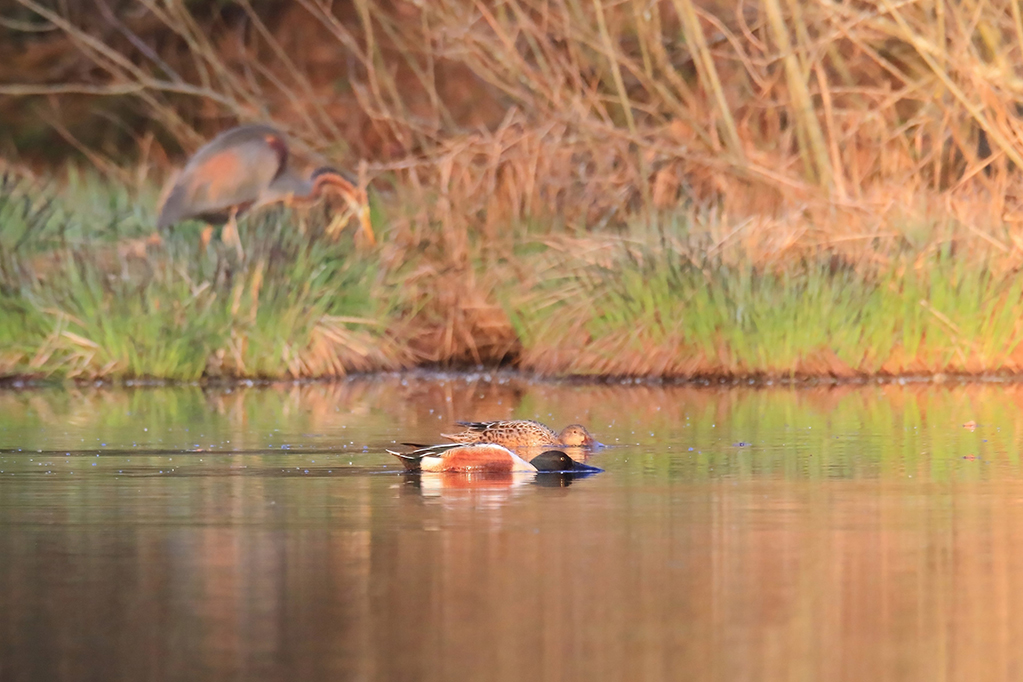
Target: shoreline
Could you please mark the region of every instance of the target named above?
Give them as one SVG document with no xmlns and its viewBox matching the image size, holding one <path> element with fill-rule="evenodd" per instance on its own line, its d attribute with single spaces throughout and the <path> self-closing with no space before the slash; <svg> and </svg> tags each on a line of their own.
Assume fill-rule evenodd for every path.
<svg viewBox="0 0 1023 682">
<path fill-rule="evenodd" d="M 895 385 L 929 385 L 939 387 L 988 384 L 1023 385 L 1023 373 L 948 373 L 895 375 L 881 374 L 868 376 L 844 377 L 806 375 L 793 377 L 741 376 L 660 377 L 654 376 L 598 376 L 576 375 L 553 376 L 501 367 L 479 367 L 456 369 L 418 367 L 400 371 L 383 371 L 354 373 L 343 376 L 310 377 L 287 379 L 217 378 L 194 380 L 154 379 L 49 379 L 26 376 L 0 377 L 0 391 L 36 390 L 54 388 L 146 389 L 169 388 L 201 388 L 207 390 L 249 388 L 269 388 L 368 382 L 385 380 L 452 381 L 493 383 L 518 382 L 539 385 L 578 386 L 653 386 L 716 389 L 838 388 Z"/>
</svg>

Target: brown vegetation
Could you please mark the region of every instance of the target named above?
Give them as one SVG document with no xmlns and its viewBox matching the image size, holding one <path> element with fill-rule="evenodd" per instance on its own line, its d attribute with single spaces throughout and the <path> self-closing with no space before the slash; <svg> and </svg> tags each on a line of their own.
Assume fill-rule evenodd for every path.
<svg viewBox="0 0 1023 682">
<path fill-rule="evenodd" d="M 191 146 L 227 122 L 268 118 L 283 124 L 310 149 L 329 150 L 340 144 L 377 161 L 370 170 L 397 175 L 396 184 L 428 209 L 416 222 L 436 220 L 449 231 L 473 227 L 490 237 L 511 219 L 559 217 L 565 224 L 586 226 L 621 222 L 635 212 L 676 208 L 680 202 L 719 202 L 734 216 L 778 213 L 807 202 L 876 213 L 895 200 L 923 192 L 946 192 L 953 197 L 983 191 L 996 208 L 1018 214 L 1015 167 L 1022 165 L 1016 104 L 1023 23 L 1013 2 L 976 6 L 890 4 L 722 3 L 685 0 L 602 2 L 409 3 L 362 0 L 337 8 L 317 0 L 283 3 L 176 6 L 168 10 L 148 0 L 115 3 L 72 3 L 61 13 L 32 0 L 17 0 L 23 17 L 50 31 L 8 43 L 5 94 L 50 93 L 72 103 L 80 92 L 136 98 L 164 129 Z M 44 82 L 10 83 L 27 75 Z"/>
<path fill-rule="evenodd" d="M 172 139 L 189 149 L 213 132 L 238 121 L 271 120 L 287 129 L 304 155 L 369 159 L 361 171 L 372 178 L 388 226 L 381 261 L 411 321 L 400 331 L 421 362 L 480 362 L 516 357 L 537 370 L 680 374 L 757 371 L 679 340 L 650 339 L 639 362 L 622 359 L 636 340 L 628 327 L 597 345 L 583 329 L 591 312 L 583 304 L 561 312 L 568 330 L 541 346 L 523 349 L 522 334 L 506 311 L 550 292 L 533 288 L 509 305 L 508 281 L 541 284 L 550 274 L 643 261 L 657 247 L 697 265 L 710 262 L 779 273 L 807 260 L 832 260 L 869 278 L 884 270 L 917 271 L 939 251 L 1004 275 L 1021 265 L 1023 130 L 1018 116 L 1023 25 L 1018 4 L 1002 0 L 984 4 L 830 3 L 643 1 L 386 2 L 374 0 L 162 5 L 151 0 L 70 2 L 57 12 L 34 0 L 21 0 L 0 60 L 0 111 L 20 122 L 0 145 L 32 152 L 25 112 L 32 112 L 130 186 L 149 182 L 151 165 L 161 170 Z M 984 371 L 1007 366 L 986 356 L 936 362 L 895 348 L 888 357 L 857 363 L 825 349 L 785 365 L 788 371 L 843 375 L 868 371 Z M 99 106 L 119 123 L 109 127 L 81 112 Z M 121 170 L 128 148 L 136 149 L 136 171 Z"/>
</svg>

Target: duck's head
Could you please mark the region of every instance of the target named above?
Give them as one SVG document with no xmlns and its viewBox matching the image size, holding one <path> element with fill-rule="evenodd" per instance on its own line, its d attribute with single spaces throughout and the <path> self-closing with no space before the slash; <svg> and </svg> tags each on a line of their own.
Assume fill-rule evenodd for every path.
<svg viewBox="0 0 1023 682">
<path fill-rule="evenodd" d="M 589 433 L 585 427 L 579 424 L 573 424 L 564 428 L 559 435 L 559 442 L 563 445 L 570 447 L 600 448 L 604 445 L 598 441 Z"/>
<path fill-rule="evenodd" d="M 543 453 L 532 459 L 530 463 L 540 473 L 560 473 L 583 474 L 602 472 L 602 469 L 575 461 L 565 453 L 561 451 L 551 450 Z"/>
</svg>

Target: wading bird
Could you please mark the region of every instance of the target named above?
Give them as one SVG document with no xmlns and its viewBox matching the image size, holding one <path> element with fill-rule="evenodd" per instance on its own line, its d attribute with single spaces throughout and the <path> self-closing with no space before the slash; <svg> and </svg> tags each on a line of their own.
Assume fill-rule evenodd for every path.
<svg viewBox="0 0 1023 682">
<path fill-rule="evenodd" d="M 236 223 L 236 216 L 244 211 L 277 202 L 292 203 L 314 203 L 327 188 L 337 191 L 360 221 L 361 228 L 370 244 L 375 244 L 365 190 L 358 187 L 338 171 L 328 167 L 319 168 L 306 180 L 288 169 L 289 151 L 285 136 L 273 127 L 262 125 L 243 125 L 223 132 L 198 150 L 185 166 L 162 206 L 157 226 L 160 231 L 179 221 L 190 218 L 199 218 L 212 222 L 226 222 L 222 236 L 224 243 L 234 246 L 240 258 L 243 254 Z M 207 244 L 213 229 L 209 225 L 203 233 L 203 244 Z"/>
<path fill-rule="evenodd" d="M 466 427 L 464 431 L 454 434 L 441 434 L 443 437 L 458 443 L 491 443 L 510 448 L 532 448 L 548 446 L 598 448 L 603 447 L 582 425 L 574 424 L 566 427 L 559 433 L 539 422 L 531 420 L 500 420 L 485 422 L 472 422 L 458 421 L 458 425 Z"/>
<path fill-rule="evenodd" d="M 505 447 L 488 443 L 468 444 L 449 443 L 435 446 L 422 447 L 408 453 L 402 453 L 392 450 L 386 451 L 399 458 L 406 470 L 414 472 L 467 473 L 488 473 L 495 474 L 518 473 L 567 473 L 580 474 L 601 472 L 599 468 L 576 462 L 563 452 L 553 450 L 545 452 L 528 462 Z"/>
</svg>

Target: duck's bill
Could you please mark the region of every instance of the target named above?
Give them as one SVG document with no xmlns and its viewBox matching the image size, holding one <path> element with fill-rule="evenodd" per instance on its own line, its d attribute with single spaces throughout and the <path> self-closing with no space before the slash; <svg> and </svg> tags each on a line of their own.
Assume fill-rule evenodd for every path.
<svg viewBox="0 0 1023 682">
<path fill-rule="evenodd" d="M 553 470 L 544 470 L 537 472 L 540 474 L 562 474 L 585 475 L 603 472 L 603 469 L 576 461 L 571 467 L 567 467 L 563 469 Z"/>
</svg>

